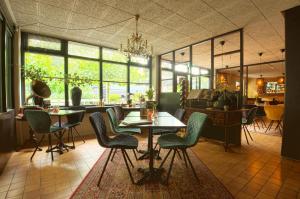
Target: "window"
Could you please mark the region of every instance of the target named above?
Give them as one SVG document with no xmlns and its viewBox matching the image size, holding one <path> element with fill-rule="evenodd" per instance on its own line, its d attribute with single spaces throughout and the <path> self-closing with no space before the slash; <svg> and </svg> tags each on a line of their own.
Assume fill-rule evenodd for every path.
<svg viewBox="0 0 300 199">
<path fill-rule="evenodd" d="M 201 89 L 209 89 L 209 77 L 203 76 L 201 76 L 201 80 L 200 85 L 201 83 Z"/>
<path fill-rule="evenodd" d="M 128 85 L 127 70 L 127 65 L 119 64 L 115 64 L 103 62 L 103 97 L 105 101 L 105 103 L 112 104 L 119 103 L 123 100 L 121 98 L 126 99 Z"/>
<path fill-rule="evenodd" d="M 68 54 L 71 55 L 79 56 L 83 57 L 99 59 L 100 55 L 100 48 L 98 46 L 94 46 L 80 43 L 74 42 L 68 42 Z"/>
<path fill-rule="evenodd" d="M 81 105 L 91 105 L 98 104 L 101 96 L 107 104 L 126 103 L 128 92 L 135 95 L 130 97 L 134 102 L 139 100 L 139 96 L 149 89 L 150 85 L 150 81 L 151 67 L 149 66 L 151 60 L 140 57 L 132 57 L 129 59 L 117 50 L 108 48 L 59 39 L 51 38 L 44 36 L 35 35 L 22 32 L 22 41 L 25 45 L 23 50 L 24 64 L 25 68 L 31 66 L 42 69 L 47 72 L 48 79 L 52 78 L 52 81 L 46 82 L 50 88 L 52 93 L 50 99 L 52 105 L 72 105 L 71 100 L 71 90 L 75 85 L 68 84 L 68 90 L 65 90 L 65 82 L 63 81 L 66 73 L 76 75 L 80 77 L 86 77 L 92 80 L 91 84 L 80 85 L 82 92 Z M 22 91 L 22 100 L 31 93 L 30 80 L 25 80 L 24 91 Z M 67 53 L 62 49 L 68 49 Z M 55 81 L 59 79 L 62 81 Z M 66 59 L 67 62 L 65 66 Z"/>
<path fill-rule="evenodd" d="M 103 48 L 103 60 L 106 60 L 118 62 L 122 62 L 126 63 L 128 61 L 127 57 L 125 57 L 122 53 L 117 50 L 110 49 L 106 48 Z"/>
<path fill-rule="evenodd" d="M 92 79 L 92 83 L 91 84 L 87 84 L 80 86 L 81 90 L 83 91 L 82 93 L 81 104 L 84 105 L 93 105 L 98 104 L 99 100 L 100 92 L 100 75 L 99 62 L 72 58 L 68 58 L 68 67 L 69 65 L 68 72 L 69 74 L 73 74 L 75 73 L 79 75 L 80 77 L 84 77 Z M 69 96 L 71 96 L 71 91 L 72 87 L 73 86 L 69 85 Z M 69 104 L 73 104 L 71 102 L 71 97 L 69 97 Z"/>
<path fill-rule="evenodd" d="M 198 67 L 192 67 L 191 72 L 192 75 L 200 75 L 200 68 Z"/>
<path fill-rule="evenodd" d="M 179 63 L 181 64 L 176 64 L 175 67 L 175 71 L 180 72 L 187 73 L 188 71 L 188 63 Z"/>
<path fill-rule="evenodd" d="M 64 67 L 64 58 L 59 56 L 48 55 L 42 54 L 25 52 L 25 67 L 29 67 L 30 66 L 40 68 L 45 71 L 47 72 L 47 78 L 64 78 L 64 73 L 63 75 Z M 55 79 L 51 81 L 47 81 L 47 85 L 50 87 L 51 91 L 50 102 L 51 100 L 51 105 L 65 105 L 65 99 L 64 82 L 62 81 L 55 81 Z M 26 79 L 25 84 L 25 96 L 29 96 L 31 93 L 31 89 L 30 85 L 31 81 Z"/>
<path fill-rule="evenodd" d="M 143 95 L 145 96 L 146 91 L 149 90 L 150 84 L 150 69 L 148 68 L 143 67 L 131 66 L 130 69 L 130 93 L 134 94 L 133 95 L 132 98 L 134 103 L 139 102 L 139 99 L 142 94 Z"/>
<path fill-rule="evenodd" d="M 149 60 L 147 58 L 135 56 L 131 56 L 131 62 L 137 63 L 143 65 L 147 65 Z"/>
<path fill-rule="evenodd" d="M 172 69 L 172 63 L 169 61 L 161 61 L 161 68 L 166 69 Z"/>
<path fill-rule="evenodd" d="M 162 70 L 161 75 L 161 92 L 173 92 L 173 72 L 169 71 Z"/>
<path fill-rule="evenodd" d="M 28 37 L 28 46 L 31 47 L 47 49 L 52 50 L 61 51 L 61 41 L 57 39 L 35 35 L 30 34 Z"/>
</svg>

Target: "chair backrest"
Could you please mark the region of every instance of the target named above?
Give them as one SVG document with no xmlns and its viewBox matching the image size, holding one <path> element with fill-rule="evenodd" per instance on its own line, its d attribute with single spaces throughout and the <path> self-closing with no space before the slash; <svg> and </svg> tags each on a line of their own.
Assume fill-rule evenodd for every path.
<svg viewBox="0 0 300 199">
<path fill-rule="evenodd" d="M 116 129 L 118 126 L 118 121 L 115 113 L 113 109 L 111 108 L 109 108 L 105 111 L 107 112 L 111 127 L 111 128 L 116 134 Z"/>
<path fill-rule="evenodd" d="M 85 112 L 79 112 L 80 113 L 70 114 L 72 115 L 67 115 L 67 117 L 68 123 L 69 123 L 73 124 L 82 122 L 84 117 Z M 71 108 L 70 106 L 68 110 L 83 110 L 85 111 L 86 109 L 85 107 L 79 106 L 72 106 Z"/>
<path fill-rule="evenodd" d="M 188 121 L 187 126 L 187 133 L 185 137 L 185 139 L 186 143 L 190 146 L 192 146 L 196 145 L 203 131 L 205 123 L 207 119 L 207 115 L 203 113 L 195 112 L 193 113 L 192 113 Z"/>
<path fill-rule="evenodd" d="M 124 120 L 124 114 L 123 110 L 121 106 L 114 106 L 113 108 L 116 115 L 116 117 L 118 121 L 119 124 L 119 121 Z"/>
<path fill-rule="evenodd" d="M 49 113 L 46 112 L 41 110 L 26 110 L 25 113 L 26 120 L 28 121 L 29 125 L 34 132 L 39 133 L 49 133 L 50 131 L 51 121 Z"/>
<path fill-rule="evenodd" d="M 256 107 L 252 108 L 248 111 L 247 117 L 246 115 L 247 124 L 252 124 L 254 121 L 254 119 L 256 115 L 258 108 Z"/>
<path fill-rule="evenodd" d="M 275 120 L 276 121 L 281 120 L 284 112 L 284 106 L 282 105 L 265 105 L 264 108 L 266 115 L 267 118 L 271 120 Z"/>
<path fill-rule="evenodd" d="M 173 92 L 169 93 L 161 93 L 159 96 L 158 101 L 158 105 L 157 110 L 167 112 L 173 115 L 178 108 L 180 108 L 180 93 L 174 92 L 176 93 Z"/>
<path fill-rule="evenodd" d="M 94 130 L 99 144 L 103 147 L 108 147 L 109 140 L 110 140 L 108 136 L 107 137 L 107 132 L 104 118 L 103 117 L 100 112 L 94 112 L 96 113 L 92 113 L 89 117 L 91 124 Z"/>
<path fill-rule="evenodd" d="M 180 109 L 182 108 L 178 109 L 177 109 L 174 115 L 178 120 L 182 121 L 183 118 L 185 113 L 185 109 Z"/>
</svg>

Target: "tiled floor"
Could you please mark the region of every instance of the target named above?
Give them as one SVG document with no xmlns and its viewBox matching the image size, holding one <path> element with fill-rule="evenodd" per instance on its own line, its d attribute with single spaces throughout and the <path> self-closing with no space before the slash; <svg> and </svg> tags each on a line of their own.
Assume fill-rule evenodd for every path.
<svg viewBox="0 0 300 199">
<path fill-rule="evenodd" d="M 243 146 L 240 148 L 234 148 L 229 152 L 226 153 L 221 145 L 210 141 L 201 141 L 198 145 L 194 147 L 194 150 L 199 157 L 226 186 L 236 197 L 245 199 L 250 198 L 300 198 L 300 162 L 284 159 L 280 157 L 281 137 L 269 136 L 255 133 L 253 136 L 255 141 L 248 145 L 243 141 Z M 99 146 L 95 139 L 91 139 L 84 144 L 81 142 L 77 142 L 77 149 L 61 155 L 55 155 L 55 162 L 51 162 L 50 154 L 43 152 L 38 152 L 34 158 L 32 164 L 29 160 L 31 154 L 31 150 L 18 152 L 13 153 L 3 173 L 0 177 L 0 199 L 7 198 L 68 198 L 72 192 L 78 185 L 99 157 L 103 150 Z"/>
</svg>

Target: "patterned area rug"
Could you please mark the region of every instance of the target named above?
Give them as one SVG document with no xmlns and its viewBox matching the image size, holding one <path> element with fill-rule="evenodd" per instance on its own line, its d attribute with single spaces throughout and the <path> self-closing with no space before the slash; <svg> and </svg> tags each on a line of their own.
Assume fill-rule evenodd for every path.
<svg viewBox="0 0 300 199">
<path fill-rule="evenodd" d="M 280 129 L 275 129 L 276 127 L 275 123 L 272 128 L 266 132 L 266 130 L 267 128 L 260 126 L 260 127 L 259 129 L 256 125 L 255 127 L 255 129 L 253 125 L 248 126 L 249 131 L 254 133 L 258 133 L 267 135 L 276 136 L 280 136 L 280 137 L 282 136 L 279 130 Z M 270 123 L 266 123 L 267 127 L 269 124 Z"/>
<path fill-rule="evenodd" d="M 157 199 L 162 198 L 170 198 L 174 199 L 179 198 L 220 198 L 224 199 L 233 197 L 229 191 L 225 187 L 212 173 L 196 156 L 191 150 L 188 150 L 191 160 L 194 166 L 200 181 L 198 182 L 195 178 L 190 167 L 186 168 L 183 160 L 182 160 L 176 155 L 168 186 L 157 183 L 142 185 L 134 185 L 131 183 L 129 175 L 120 150 L 118 152 L 115 156 L 113 161 L 109 163 L 101 181 L 100 188 L 96 185 L 108 154 L 109 154 L 109 150 L 107 149 L 95 164 L 91 170 L 79 186 L 72 195 L 71 198 L 76 199 L 83 198 L 87 199 L 98 198 L 153 198 Z M 137 171 L 138 168 L 147 167 L 149 161 L 143 160 L 135 161 L 132 151 L 127 151 L 135 167 L 133 170 L 133 176 L 136 181 L 142 177 L 142 174 Z M 171 153 L 164 166 L 165 169 L 169 168 Z M 166 151 L 162 150 L 161 157 L 165 157 Z M 156 167 L 158 167 L 161 161 L 155 161 Z M 165 177 L 167 172 L 164 172 L 163 177 Z"/>
</svg>

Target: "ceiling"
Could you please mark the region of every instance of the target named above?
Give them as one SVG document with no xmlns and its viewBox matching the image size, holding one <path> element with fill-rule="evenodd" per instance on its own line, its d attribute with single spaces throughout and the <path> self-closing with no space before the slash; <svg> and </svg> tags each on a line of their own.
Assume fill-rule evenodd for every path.
<svg viewBox="0 0 300 199">
<path fill-rule="evenodd" d="M 7 0 L 7 5 L 11 10 L 16 24 L 24 31 L 32 32 L 76 40 L 84 42 L 112 47 L 119 49 L 120 43 L 125 43 L 129 34 L 134 31 L 135 23 L 133 17 L 136 13 L 140 14 L 139 29 L 153 46 L 155 55 L 164 53 L 223 33 L 240 28 L 244 28 L 244 59 L 246 64 L 255 63 L 259 62 L 258 52 L 264 52 L 263 61 L 268 61 L 281 59 L 281 54 L 280 49 L 284 47 L 284 18 L 280 11 L 282 11 L 300 4 L 300 0 L 180 0 L 62 0 Z M 239 38 L 237 40 L 233 38 L 220 38 L 225 40 L 229 49 L 234 48 L 239 44 Z M 198 64 L 206 64 L 200 62 L 211 56 L 201 52 L 206 46 L 199 48 L 199 52 L 195 49 L 192 54 L 202 56 Z M 124 22 L 103 28 L 86 30 L 71 30 L 69 29 L 92 28 L 112 24 L 120 21 Z M 131 20 L 123 21 L 130 18 Z M 195 56 L 195 63 L 197 59 Z"/>
</svg>

